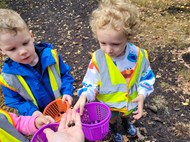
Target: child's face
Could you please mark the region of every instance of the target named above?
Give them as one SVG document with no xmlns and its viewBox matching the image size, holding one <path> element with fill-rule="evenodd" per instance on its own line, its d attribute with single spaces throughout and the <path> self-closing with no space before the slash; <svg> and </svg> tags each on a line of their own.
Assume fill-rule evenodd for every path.
<svg viewBox="0 0 190 142">
<path fill-rule="evenodd" d="M 37 54 L 36 54 L 33 42 L 34 42 L 34 37 L 33 39 L 32 33 L 26 30 L 21 30 L 23 31 L 17 31 L 17 33 L 4 32 L 0 34 L 0 49 L 2 53 L 7 55 L 8 56 L 13 60 L 16 62 L 24 64 L 33 64 L 34 60 L 36 63 L 36 58 L 38 58 Z"/>
<path fill-rule="evenodd" d="M 100 45 L 100 48 L 111 57 L 117 57 L 121 56 L 125 54 L 125 46 L 127 42 L 127 38 L 126 37 L 122 31 L 123 30 L 119 30 L 119 31 L 109 28 L 100 28 L 102 29 L 98 29 L 96 35 Z"/>
</svg>

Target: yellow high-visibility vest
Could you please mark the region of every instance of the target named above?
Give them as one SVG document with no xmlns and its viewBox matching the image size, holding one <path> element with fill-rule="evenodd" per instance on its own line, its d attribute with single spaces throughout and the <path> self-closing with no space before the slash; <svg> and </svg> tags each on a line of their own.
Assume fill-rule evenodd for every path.
<svg viewBox="0 0 190 142">
<path fill-rule="evenodd" d="M 23 77 L 19 75 L 15 75 L 3 73 L 0 76 L 0 84 L 12 90 L 13 91 L 17 92 L 24 98 L 27 100 L 31 100 L 38 108 L 38 105 L 34 96 L 30 88 Z M 62 97 L 61 96 L 59 89 L 61 86 L 60 70 L 59 65 L 59 60 L 58 55 L 55 49 L 54 49 L 52 50 L 51 51 L 53 56 L 56 62 L 56 64 L 47 67 L 48 73 L 50 79 L 50 83 L 55 97 L 56 98 Z M 10 84 L 6 83 L 9 81 L 7 81 L 10 77 L 10 75 L 14 83 Z M 19 88 L 19 90 L 16 89 L 17 88 Z M 17 91 L 21 91 L 19 92 Z"/>
<path fill-rule="evenodd" d="M 105 103 L 109 106 L 113 106 L 115 104 L 123 102 L 124 103 L 129 103 L 135 98 L 136 98 L 138 94 L 137 89 L 137 84 L 140 80 L 140 77 L 143 71 L 143 69 L 149 65 L 148 59 L 148 55 L 146 51 L 146 50 L 138 48 L 138 54 L 137 63 L 135 67 L 134 71 L 129 81 L 129 83 L 126 82 L 126 80 L 121 73 L 114 63 L 110 56 L 106 54 L 100 49 L 93 53 L 92 58 L 93 63 L 94 63 L 98 70 L 100 74 L 99 90 L 99 94 L 95 97 L 100 101 L 101 101 Z M 126 114 L 127 115 L 131 113 L 132 111 L 126 109 L 128 108 L 112 108 L 112 110 L 116 110 Z"/>
<path fill-rule="evenodd" d="M 9 114 L 5 111 L 1 109 L 0 110 L 0 142 L 22 142 L 20 141 L 25 142 L 29 142 L 29 140 L 21 134 L 15 129 L 15 125 L 13 120 Z"/>
</svg>

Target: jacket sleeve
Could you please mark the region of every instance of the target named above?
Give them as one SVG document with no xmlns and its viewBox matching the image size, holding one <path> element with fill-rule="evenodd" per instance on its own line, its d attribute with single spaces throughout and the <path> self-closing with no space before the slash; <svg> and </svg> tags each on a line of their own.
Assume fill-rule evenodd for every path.
<svg viewBox="0 0 190 142">
<path fill-rule="evenodd" d="M 35 120 L 37 116 L 17 116 L 17 115 L 13 113 L 9 113 L 11 116 L 15 124 L 15 128 L 21 133 L 25 135 L 25 136 L 32 135 L 37 131 L 37 129 L 35 125 Z"/>
<path fill-rule="evenodd" d="M 73 84 L 74 80 L 70 73 L 71 69 L 71 67 L 69 65 L 65 64 L 63 60 L 59 54 L 60 71 L 61 75 L 61 79 L 62 83 L 61 90 L 60 90 L 62 95 L 67 94 L 69 94 L 71 97 L 73 94 L 74 89 Z"/>
<path fill-rule="evenodd" d="M 142 94 L 144 97 L 145 98 L 150 95 L 150 92 L 151 94 L 154 90 L 154 87 L 153 86 L 155 82 L 155 76 L 150 66 L 147 67 L 149 68 L 146 68 L 142 74 L 142 75 L 140 79 L 140 81 L 138 87 L 138 94 Z"/>
<path fill-rule="evenodd" d="M 18 94 L 18 93 L 11 90 L 3 86 L 2 85 L 2 90 L 4 95 L 5 105 L 6 105 L 13 108 L 17 109 L 19 114 L 22 115 L 27 115 L 31 116 L 34 111 L 38 110 L 38 109 L 32 102 L 28 101 L 27 101 Z"/>
<path fill-rule="evenodd" d="M 77 93 L 79 97 L 81 94 L 85 94 L 87 98 L 87 101 L 93 101 L 95 100 L 97 93 L 98 95 L 99 80 L 100 80 L 99 77 L 99 73 L 95 65 L 92 60 L 91 60 L 89 64 L 88 68 L 82 83 L 83 87 L 77 90 L 79 91 Z"/>
</svg>

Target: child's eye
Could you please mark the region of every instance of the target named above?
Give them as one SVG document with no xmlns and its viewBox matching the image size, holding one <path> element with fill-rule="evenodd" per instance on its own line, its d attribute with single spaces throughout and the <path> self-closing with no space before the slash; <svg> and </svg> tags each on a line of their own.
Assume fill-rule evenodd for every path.
<svg viewBox="0 0 190 142">
<path fill-rule="evenodd" d="M 114 43 L 111 45 L 116 46 L 120 45 L 120 43 Z"/>
<path fill-rule="evenodd" d="M 101 42 L 100 43 L 100 44 L 105 45 L 107 43 Z"/>
<path fill-rule="evenodd" d="M 9 51 L 13 51 L 17 49 L 14 47 L 10 49 L 9 50 Z"/>
<path fill-rule="evenodd" d="M 26 42 L 25 43 L 24 41 L 23 46 L 25 46 L 30 42 L 28 41 Z"/>
</svg>

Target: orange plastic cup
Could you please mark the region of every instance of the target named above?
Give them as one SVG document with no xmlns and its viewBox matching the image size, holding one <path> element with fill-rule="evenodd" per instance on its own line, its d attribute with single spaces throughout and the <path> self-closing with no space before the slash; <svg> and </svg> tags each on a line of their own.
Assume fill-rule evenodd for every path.
<svg viewBox="0 0 190 142">
<path fill-rule="evenodd" d="M 43 112 L 44 115 L 48 115 L 52 117 L 56 122 L 60 122 L 62 115 L 62 114 L 66 112 L 70 107 L 69 103 L 67 101 L 63 102 L 62 101 L 61 99 L 57 99 L 53 101 L 47 105 Z"/>
</svg>

